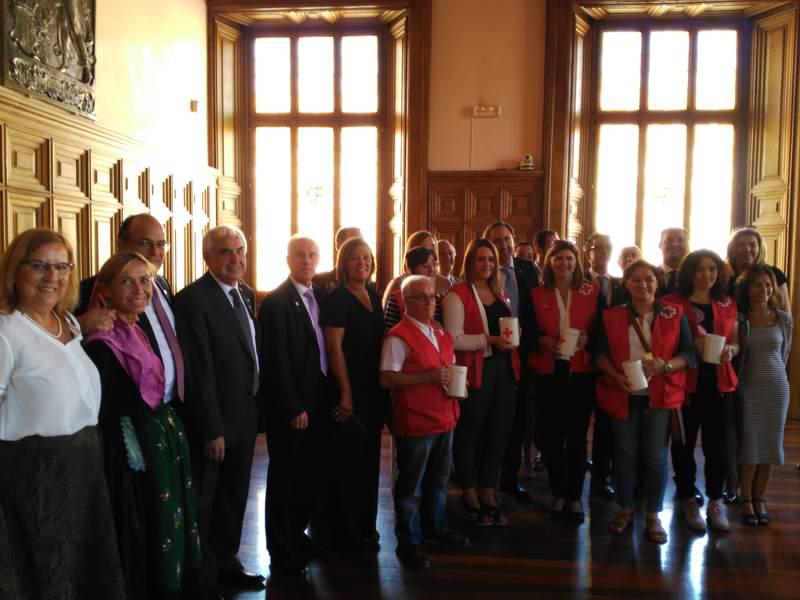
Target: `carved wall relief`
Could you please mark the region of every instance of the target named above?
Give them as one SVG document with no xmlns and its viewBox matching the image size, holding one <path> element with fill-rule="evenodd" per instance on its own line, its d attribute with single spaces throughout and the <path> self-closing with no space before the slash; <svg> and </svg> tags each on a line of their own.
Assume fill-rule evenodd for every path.
<svg viewBox="0 0 800 600">
<path fill-rule="evenodd" d="M 95 21 L 95 0 L 5 0 L 4 5 L 2 78 L 4 83 L 58 104 L 72 112 L 92 117 L 95 109 L 95 47 L 94 43 Z"/>
</svg>

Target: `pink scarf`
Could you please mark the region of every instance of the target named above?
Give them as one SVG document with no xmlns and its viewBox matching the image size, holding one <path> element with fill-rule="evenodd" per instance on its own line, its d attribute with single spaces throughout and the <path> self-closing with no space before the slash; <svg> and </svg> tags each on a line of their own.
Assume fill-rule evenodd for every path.
<svg viewBox="0 0 800 600">
<path fill-rule="evenodd" d="M 125 371 L 131 378 L 137 386 L 144 401 L 152 410 L 162 403 L 164 397 L 165 381 L 163 366 L 157 355 L 153 352 L 142 330 L 135 324 L 131 324 L 122 318 L 118 316 L 112 329 L 108 331 L 96 332 L 86 336 L 85 343 L 95 340 L 101 340 L 108 345 Z"/>
</svg>

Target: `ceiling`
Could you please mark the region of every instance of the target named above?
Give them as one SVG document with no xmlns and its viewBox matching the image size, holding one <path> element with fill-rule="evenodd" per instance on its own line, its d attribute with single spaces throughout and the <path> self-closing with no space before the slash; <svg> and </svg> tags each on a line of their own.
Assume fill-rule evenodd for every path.
<svg viewBox="0 0 800 600">
<path fill-rule="evenodd" d="M 683 0 L 676 0 L 671 2 L 657 1 L 592 0 L 579 1 L 580 8 L 594 19 L 637 16 L 661 18 L 688 18 L 703 16 L 729 17 L 734 16 L 753 16 L 790 3 L 789 1 L 742 1 L 694 2 Z"/>
</svg>

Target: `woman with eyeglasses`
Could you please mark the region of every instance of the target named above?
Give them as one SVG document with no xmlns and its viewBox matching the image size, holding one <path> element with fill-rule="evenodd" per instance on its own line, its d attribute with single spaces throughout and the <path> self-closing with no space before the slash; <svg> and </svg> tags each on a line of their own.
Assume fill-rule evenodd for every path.
<svg viewBox="0 0 800 600">
<path fill-rule="evenodd" d="M 165 398 L 164 368 L 137 321 L 152 299 L 155 268 L 143 255 L 130 252 L 119 252 L 106 261 L 97 274 L 92 305 L 99 303 L 116 311 L 113 329 L 87 335 L 83 346 L 100 373 L 102 398 L 99 422 L 103 442 L 105 471 L 115 520 L 128 600 L 147 600 L 154 598 L 169 600 L 201 596 L 201 554 L 188 443 L 181 420 L 172 405 L 172 398 Z"/>
<path fill-rule="evenodd" d="M 405 272 L 411 275 L 422 275 L 433 279 L 436 275 L 436 256 L 434 250 L 423 246 L 416 246 L 405 253 Z M 385 322 L 387 331 L 400 322 L 405 311 L 405 305 L 400 288 L 390 295 L 385 311 Z M 433 319 L 441 323 L 441 297 L 437 294 L 435 311 Z"/>
<path fill-rule="evenodd" d="M 498 280 L 499 262 L 497 249 L 489 240 L 481 238 L 471 241 L 466 251 L 461 275 L 463 282 L 453 287 L 443 302 L 444 326 L 453 338 L 457 364 L 467 367 L 468 397 L 461 402 L 461 414 L 454 434 L 453 455 L 456 479 L 463 491 L 462 501 L 469 519 L 478 526 L 507 525 L 508 521 L 499 508 L 496 491 L 504 455 L 515 412 L 515 382 L 519 382 L 520 366 L 518 351 L 500 331 L 500 318 L 512 316 L 510 306 Z"/>
<path fill-rule="evenodd" d="M 96 369 L 81 346 L 81 334 L 76 319 L 68 312 L 77 302 L 78 286 L 75 258 L 70 242 L 61 234 L 45 229 L 31 229 L 15 237 L 0 259 L 0 598 L 73 598 L 105 600 L 125 598 L 125 590 L 96 426 L 101 399 L 100 380 Z"/>
<path fill-rule="evenodd" d="M 627 267 L 623 275 L 623 283 L 630 297 L 628 303 L 604 311 L 595 349 L 595 362 L 603 374 L 597 381 L 597 403 L 612 416 L 615 453 L 615 470 L 619 510 L 608 526 L 610 533 L 620 534 L 627 530 L 633 520 L 634 494 L 638 460 L 642 459 L 645 466 L 646 492 L 646 536 L 651 542 L 666 544 L 667 534 L 660 521 L 667 478 L 667 443 L 673 409 L 679 409 L 684 403 L 686 394 L 685 369 L 696 367 L 696 357 L 690 328 L 681 306 L 656 301 L 655 295 L 660 283 L 660 274 L 656 266 L 639 259 Z M 645 378 L 646 387 L 635 386 L 632 377 L 635 371 Z"/>
<path fill-rule="evenodd" d="M 592 334 L 600 302 L 600 284 L 584 280 L 577 248 L 568 240 L 556 240 L 545 256 L 541 285 L 532 291 L 533 308 L 537 327 L 537 349 L 529 355 L 528 361 L 535 374 L 537 405 L 536 419 L 546 463 L 552 498 L 549 512 L 552 517 L 564 516 L 578 526 L 585 521 L 581 502 L 586 466 L 588 426 L 594 405 L 596 371 L 586 347 Z M 573 349 L 566 350 L 569 334 L 578 335 Z"/>
</svg>

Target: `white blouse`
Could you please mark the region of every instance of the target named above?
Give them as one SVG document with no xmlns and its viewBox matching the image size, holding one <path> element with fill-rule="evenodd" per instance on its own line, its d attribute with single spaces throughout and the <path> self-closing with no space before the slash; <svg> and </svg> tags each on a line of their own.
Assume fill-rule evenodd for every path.
<svg viewBox="0 0 800 600">
<path fill-rule="evenodd" d="M 486 339 L 489 334 L 487 319 L 484 308 L 475 286 L 470 285 L 482 319 L 484 334 L 464 334 L 465 307 L 460 297 L 452 292 L 448 293 L 442 302 L 443 320 L 444 327 L 450 334 L 454 341 L 454 349 L 458 351 L 476 351 L 483 350 L 484 357 L 492 356 L 492 348 Z"/>
<path fill-rule="evenodd" d="M 73 333 L 73 339 L 67 345 L 48 335 L 18 310 L 10 315 L 0 315 L 0 440 L 13 441 L 34 435 L 50 437 L 73 434 L 87 426 L 96 425 L 101 399 L 100 377 L 95 366 L 83 350 L 78 325 L 70 314 L 68 325 Z"/>
</svg>

